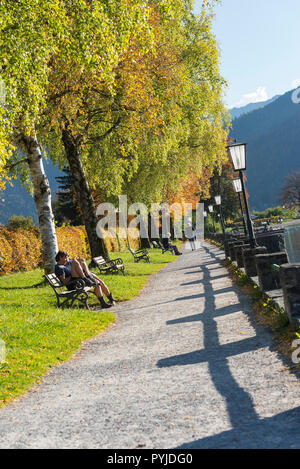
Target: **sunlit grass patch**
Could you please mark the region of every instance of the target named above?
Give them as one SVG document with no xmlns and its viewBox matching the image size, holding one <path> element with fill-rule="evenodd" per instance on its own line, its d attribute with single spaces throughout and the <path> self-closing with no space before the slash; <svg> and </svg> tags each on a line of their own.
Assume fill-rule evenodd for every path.
<svg viewBox="0 0 300 469">
<path fill-rule="evenodd" d="M 56 308 L 56 297 L 50 286 L 43 283 L 43 272 L 40 268 L 30 272 L 20 272 L 0 277 L 0 339 L 5 343 L 5 362 L 0 364 L 0 407 L 22 394 L 29 388 L 41 379 L 46 372 L 58 363 L 70 358 L 83 342 L 94 337 L 107 329 L 115 320 L 115 314 L 109 310 L 99 310 L 99 304 L 97 298 L 92 295 L 88 303 L 97 310 L 90 311 L 79 307 L 60 309 Z M 124 262 L 126 275 L 108 275 L 101 276 L 119 302 L 134 298 L 146 284 L 150 275 L 155 273 L 168 263 L 173 261 L 177 258 L 169 253 L 162 255 L 160 250 L 150 250 L 151 263 L 141 261 L 135 264 L 131 252 L 113 253 L 111 257 L 122 257 Z M 92 269 L 96 274 L 98 269 Z"/>
</svg>

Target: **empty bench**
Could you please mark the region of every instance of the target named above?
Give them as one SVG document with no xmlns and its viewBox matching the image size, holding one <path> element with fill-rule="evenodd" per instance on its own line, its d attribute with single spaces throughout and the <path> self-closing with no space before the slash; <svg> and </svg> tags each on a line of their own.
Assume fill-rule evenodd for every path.
<svg viewBox="0 0 300 469">
<path fill-rule="evenodd" d="M 125 274 L 125 267 L 122 259 L 121 258 L 110 260 L 105 260 L 102 256 L 98 256 L 98 257 L 93 258 L 93 260 L 100 272 L 101 275 L 102 273 L 109 274 L 117 274 L 121 272 L 124 276 Z"/>
<path fill-rule="evenodd" d="M 145 249 L 140 249 L 136 251 L 129 249 L 134 258 L 134 262 L 139 262 L 140 260 L 144 260 L 149 263 L 150 263 L 150 259 L 148 251 Z"/>
</svg>

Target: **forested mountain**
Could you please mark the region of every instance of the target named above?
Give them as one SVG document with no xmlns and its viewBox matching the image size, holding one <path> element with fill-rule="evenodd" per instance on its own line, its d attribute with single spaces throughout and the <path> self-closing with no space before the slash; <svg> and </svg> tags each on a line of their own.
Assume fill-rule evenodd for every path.
<svg viewBox="0 0 300 469">
<path fill-rule="evenodd" d="M 230 113 L 233 120 L 242 116 L 243 115 L 256 110 L 262 108 L 266 106 L 277 99 L 280 95 L 277 95 L 272 98 L 266 101 L 254 103 L 251 103 L 247 105 L 240 107 L 235 107 L 230 109 Z"/>
<path fill-rule="evenodd" d="M 249 202 L 252 209 L 261 210 L 268 207 L 278 205 L 280 188 L 283 186 L 285 177 L 292 171 L 300 168 L 300 104 L 295 104 L 292 99 L 293 90 L 281 96 L 263 108 L 244 115 L 233 121 L 230 136 L 238 142 L 247 142 L 247 186 L 250 196 Z"/>
</svg>

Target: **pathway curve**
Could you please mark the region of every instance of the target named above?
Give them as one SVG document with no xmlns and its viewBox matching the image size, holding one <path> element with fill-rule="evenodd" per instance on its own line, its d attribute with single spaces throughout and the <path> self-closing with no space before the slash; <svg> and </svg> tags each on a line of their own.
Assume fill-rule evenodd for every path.
<svg viewBox="0 0 300 469">
<path fill-rule="evenodd" d="M 217 248 L 206 244 L 195 252 L 188 252 L 154 276 L 138 297 L 117 307 L 118 321 L 109 331 L 88 342 L 71 360 L 53 369 L 42 382 L 25 396 L 0 411 L 0 448 L 151 448 L 300 448 L 300 413 L 299 380 L 285 368 L 283 359 L 276 353 L 271 333 L 254 323 L 249 300 L 232 282 L 221 262 L 223 255 Z"/>
</svg>

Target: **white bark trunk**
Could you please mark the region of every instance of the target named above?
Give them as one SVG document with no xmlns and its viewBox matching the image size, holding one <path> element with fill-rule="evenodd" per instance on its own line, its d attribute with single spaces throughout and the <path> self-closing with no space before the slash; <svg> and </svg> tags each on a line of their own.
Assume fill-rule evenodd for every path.
<svg viewBox="0 0 300 469">
<path fill-rule="evenodd" d="M 51 202 L 51 192 L 49 182 L 44 169 L 41 151 L 37 138 L 29 136 L 22 135 L 18 140 L 25 150 L 27 155 L 30 172 L 34 189 L 34 198 L 38 214 L 39 224 L 42 242 L 42 252 L 44 264 L 44 269 L 46 274 L 54 272 L 55 256 L 58 250 L 58 246 L 55 227 L 54 218 Z"/>
</svg>

